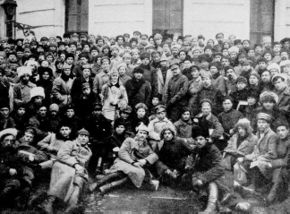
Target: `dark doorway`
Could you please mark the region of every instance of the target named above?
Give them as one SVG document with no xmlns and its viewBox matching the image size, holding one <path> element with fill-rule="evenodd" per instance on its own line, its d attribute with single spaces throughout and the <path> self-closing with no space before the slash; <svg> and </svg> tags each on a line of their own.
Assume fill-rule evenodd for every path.
<svg viewBox="0 0 290 214">
<path fill-rule="evenodd" d="M 183 30 L 183 0 L 153 0 L 153 34 L 157 33 L 161 33 L 162 35 L 178 33 L 182 36 Z"/>
<path fill-rule="evenodd" d="M 65 19 L 66 17 L 65 24 L 66 32 L 72 33 L 73 32 L 88 32 L 88 0 L 66 0 L 66 14 Z"/>
<path fill-rule="evenodd" d="M 267 36 L 271 37 L 273 42 L 274 24 L 274 1 L 276 0 L 251 0 L 250 3 L 250 37 L 251 41 L 255 42 L 256 43 L 262 43 L 263 39 L 263 37 Z"/>
</svg>

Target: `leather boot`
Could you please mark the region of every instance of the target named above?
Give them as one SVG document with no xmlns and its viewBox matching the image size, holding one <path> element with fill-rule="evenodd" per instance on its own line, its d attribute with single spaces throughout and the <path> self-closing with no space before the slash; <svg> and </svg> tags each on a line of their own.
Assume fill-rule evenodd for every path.
<svg viewBox="0 0 290 214">
<path fill-rule="evenodd" d="M 119 177 L 120 175 L 120 173 L 119 172 L 116 172 L 106 175 L 101 179 L 96 182 L 92 183 L 89 187 L 89 190 L 92 192 L 97 188 L 103 185 L 114 178 Z"/>
<path fill-rule="evenodd" d="M 274 183 L 268 195 L 267 196 L 266 200 L 268 205 L 272 204 L 276 199 L 278 194 L 277 195 L 279 187 L 279 183 Z"/>
<path fill-rule="evenodd" d="M 209 194 L 207 206 L 205 210 L 201 212 L 198 213 L 200 214 L 212 214 L 216 213 L 216 207 L 218 196 L 218 189 L 216 183 L 212 182 L 209 185 Z"/>
<path fill-rule="evenodd" d="M 76 186 L 69 200 L 67 210 L 66 208 L 65 213 L 73 213 L 74 210 L 76 210 L 78 202 L 79 195 L 80 191 L 80 188 L 77 186 Z"/>
<path fill-rule="evenodd" d="M 48 196 L 48 197 L 45 201 L 42 207 L 43 211 L 48 214 L 53 214 L 53 204 L 56 198 L 53 196 Z"/>
<path fill-rule="evenodd" d="M 99 189 L 102 194 L 106 193 L 114 188 L 119 186 L 127 182 L 128 181 L 128 177 L 124 177 L 126 178 L 123 178 L 119 180 L 109 183 L 100 187 Z"/>
</svg>

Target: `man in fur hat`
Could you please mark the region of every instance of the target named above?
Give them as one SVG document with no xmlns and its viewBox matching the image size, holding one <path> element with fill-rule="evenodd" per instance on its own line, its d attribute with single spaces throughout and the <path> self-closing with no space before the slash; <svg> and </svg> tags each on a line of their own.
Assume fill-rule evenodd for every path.
<svg viewBox="0 0 290 214">
<path fill-rule="evenodd" d="M 14 86 L 14 103 L 17 105 L 24 103 L 25 104 L 29 102 L 31 98 L 30 93 L 31 89 L 37 86 L 30 81 L 31 74 L 32 76 L 31 69 L 31 68 L 24 66 L 17 68 L 17 70 L 18 76 L 20 80 L 20 82 Z"/>
</svg>

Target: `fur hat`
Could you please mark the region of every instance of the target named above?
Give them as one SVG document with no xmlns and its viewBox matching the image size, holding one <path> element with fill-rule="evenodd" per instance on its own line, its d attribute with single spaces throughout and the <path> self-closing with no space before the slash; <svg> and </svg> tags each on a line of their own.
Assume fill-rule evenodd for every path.
<svg viewBox="0 0 290 214">
<path fill-rule="evenodd" d="M 160 134 L 160 139 L 163 139 L 164 134 L 166 130 L 168 130 L 172 132 L 173 136 L 176 136 L 177 132 L 176 134 L 176 130 L 174 126 L 169 124 L 167 124 L 163 126 Z"/>
<path fill-rule="evenodd" d="M 139 73 L 143 74 L 144 72 L 144 70 L 140 67 L 135 67 L 133 71 L 133 75 L 135 73 Z"/>
<path fill-rule="evenodd" d="M 137 132 L 142 131 L 146 131 L 148 134 L 149 130 L 148 127 L 143 123 L 141 123 L 137 128 L 136 126 L 136 130 Z"/>
<path fill-rule="evenodd" d="M 280 66 L 276 63 L 270 63 L 272 64 L 268 65 L 267 70 L 270 70 L 275 69 L 279 72 L 277 73 L 280 73 Z"/>
<path fill-rule="evenodd" d="M 251 122 L 246 118 L 241 118 L 241 120 L 240 118 L 236 124 L 235 123 L 234 129 L 235 133 L 237 131 L 238 127 L 240 127 L 246 130 L 249 135 L 250 132 L 251 134 L 253 130 L 251 126 Z"/>
<path fill-rule="evenodd" d="M 284 74 L 282 74 L 278 73 L 280 74 L 276 74 L 272 77 L 271 82 L 274 83 L 275 82 L 277 78 L 282 78 L 284 81 L 287 80 L 287 76 Z"/>
<path fill-rule="evenodd" d="M 279 99 L 277 94 L 275 92 L 269 91 L 264 91 L 264 92 L 260 94 L 260 103 L 263 103 L 268 101 L 273 102 L 277 104 L 278 103 L 278 99 Z"/>
<path fill-rule="evenodd" d="M 30 98 L 33 99 L 31 98 L 39 96 L 42 97 L 44 100 L 45 96 L 44 89 L 41 87 L 35 87 L 31 89 L 30 94 Z"/>
<path fill-rule="evenodd" d="M 258 120 L 264 120 L 268 122 L 269 124 L 272 120 L 272 116 L 271 115 L 266 113 L 260 112 L 259 114 L 258 112 L 257 119 Z"/>
<path fill-rule="evenodd" d="M 248 82 L 247 79 L 245 77 L 241 76 L 239 76 L 236 81 L 236 83 L 237 83 L 241 82 L 246 84 L 247 86 Z"/>
<path fill-rule="evenodd" d="M 142 60 L 146 58 L 150 59 L 150 54 L 147 52 L 143 52 L 142 54 L 141 52 L 140 59 Z"/>
<path fill-rule="evenodd" d="M 148 106 L 147 108 L 146 104 L 142 103 L 138 103 L 135 107 L 135 110 L 138 111 L 138 109 L 143 108 L 146 112 L 148 110 Z"/>
<path fill-rule="evenodd" d="M 5 129 L 1 131 L 0 132 L 0 143 L 2 142 L 3 138 L 9 135 L 11 135 L 15 137 L 16 137 L 18 132 L 17 129 L 13 128 L 9 128 Z"/>
<path fill-rule="evenodd" d="M 32 74 L 32 72 L 31 67 L 25 66 L 20 66 L 22 67 L 18 67 L 17 70 L 18 77 L 20 78 L 26 74 L 28 74 L 30 77 Z"/>
<path fill-rule="evenodd" d="M 126 63 L 122 62 L 123 63 L 118 64 L 117 69 L 118 71 L 121 67 L 125 67 L 126 70 L 127 68 L 127 67 Z"/>
<path fill-rule="evenodd" d="M 192 138 L 195 139 L 197 137 L 201 136 L 205 138 L 209 137 L 209 133 L 208 129 L 203 128 L 199 126 L 195 126 L 192 131 Z"/>
</svg>

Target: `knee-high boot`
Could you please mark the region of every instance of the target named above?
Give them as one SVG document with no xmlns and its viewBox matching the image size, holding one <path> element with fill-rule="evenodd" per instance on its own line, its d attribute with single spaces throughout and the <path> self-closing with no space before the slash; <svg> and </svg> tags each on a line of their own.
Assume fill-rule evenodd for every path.
<svg viewBox="0 0 290 214">
<path fill-rule="evenodd" d="M 201 212 L 198 213 L 200 214 L 212 214 L 216 213 L 216 207 L 218 196 L 218 188 L 216 183 L 212 182 L 210 182 L 208 187 L 209 189 L 209 193 L 207 206 L 205 210 Z"/>
<path fill-rule="evenodd" d="M 71 196 L 68 202 L 68 206 L 66 210 L 65 209 L 65 213 L 70 213 L 72 212 L 76 209 L 78 202 L 80 191 L 80 190 L 79 186 L 75 186 L 75 187 Z"/>
<path fill-rule="evenodd" d="M 116 187 L 120 186 L 128 181 L 128 177 L 127 177 L 120 179 L 116 181 L 114 181 L 110 183 L 104 185 L 99 188 L 99 189 L 102 194 L 106 193 Z"/>
<path fill-rule="evenodd" d="M 103 185 L 113 179 L 121 176 L 123 174 L 120 172 L 116 172 L 106 175 L 101 179 L 100 180 L 93 183 L 89 186 L 89 190 L 92 192 L 97 188 Z"/>
</svg>

